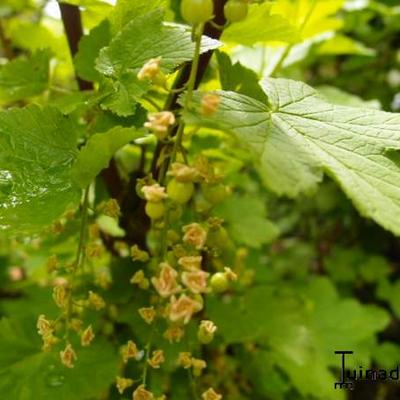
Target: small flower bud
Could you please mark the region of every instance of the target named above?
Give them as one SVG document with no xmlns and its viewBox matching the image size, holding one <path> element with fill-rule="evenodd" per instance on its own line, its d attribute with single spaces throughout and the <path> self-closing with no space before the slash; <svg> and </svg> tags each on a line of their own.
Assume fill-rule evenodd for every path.
<svg viewBox="0 0 400 400">
<path fill-rule="evenodd" d="M 103 298 L 97 294 L 91 291 L 89 291 L 89 295 L 88 300 L 89 304 L 96 310 L 98 311 L 105 307 L 106 304 Z"/>
<path fill-rule="evenodd" d="M 50 335 L 54 332 L 53 331 L 52 325 L 50 321 L 46 319 L 45 315 L 41 314 L 43 315 L 40 315 L 37 321 L 37 325 L 38 333 L 39 335 L 44 336 Z"/>
<path fill-rule="evenodd" d="M 148 289 L 150 285 L 150 281 L 145 277 L 144 272 L 143 270 L 138 270 L 132 277 L 130 280 L 130 283 L 138 285 L 140 289 L 146 290 Z"/>
<path fill-rule="evenodd" d="M 59 341 L 59 339 L 52 334 L 48 334 L 50 335 L 43 336 L 43 344 L 42 349 L 44 352 L 51 351 L 54 345 L 58 343 Z"/>
<path fill-rule="evenodd" d="M 133 385 L 134 381 L 131 379 L 121 377 L 117 376 L 116 379 L 116 386 L 118 390 L 119 394 L 121 394 L 122 395 L 125 390 Z"/>
<path fill-rule="evenodd" d="M 223 396 L 217 393 L 211 388 L 210 387 L 207 391 L 202 394 L 202 399 L 205 400 L 221 400 Z"/>
<path fill-rule="evenodd" d="M 57 255 L 51 255 L 48 259 L 46 263 L 46 269 L 48 273 L 50 273 L 54 271 L 58 268 L 60 263 L 59 262 Z"/>
<path fill-rule="evenodd" d="M 53 292 L 53 299 L 56 305 L 61 308 L 66 308 L 68 304 L 69 300 L 70 293 L 65 284 L 61 284 L 54 287 Z"/>
<path fill-rule="evenodd" d="M 185 369 L 188 369 L 192 367 L 192 357 L 190 352 L 180 352 L 178 361 L 180 366 L 181 366 Z"/>
<path fill-rule="evenodd" d="M 97 211 L 106 215 L 112 218 L 118 218 L 120 215 L 120 208 L 118 203 L 116 199 L 109 199 L 108 201 L 104 201 L 99 204 L 97 208 Z"/>
<path fill-rule="evenodd" d="M 214 114 L 217 110 L 220 104 L 221 100 L 220 96 L 217 94 L 212 93 L 208 93 L 203 96 L 201 100 L 201 111 L 200 111 L 202 115 L 207 116 Z"/>
<path fill-rule="evenodd" d="M 154 307 L 143 307 L 138 310 L 139 313 L 142 318 L 146 323 L 150 324 L 153 322 L 156 315 L 156 311 L 155 311 Z"/>
<path fill-rule="evenodd" d="M 199 377 L 202 373 L 203 369 L 205 369 L 207 365 L 205 361 L 201 359 L 192 358 L 192 362 L 193 374 L 195 377 Z"/>
<path fill-rule="evenodd" d="M 78 360 L 76 354 L 71 345 L 69 343 L 63 351 L 60 351 L 60 357 L 62 364 L 69 368 L 73 368 L 74 366 L 74 361 Z"/>
<path fill-rule="evenodd" d="M 199 327 L 198 334 L 198 338 L 201 344 L 208 344 L 214 339 L 214 335 L 217 329 L 216 325 L 211 321 L 207 320 L 202 320 Z"/>
<path fill-rule="evenodd" d="M 70 320 L 69 324 L 70 328 L 77 332 L 78 332 L 82 329 L 83 321 L 79 319 L 75 318 L 74 318 Z"/>
<path fill-rule="evenodd" d="M 92 326 L 90 325 L 82 332 L 81 337 L 81 345 L 84 346 L 89 346 L 93 339 L 94 339 L 95 335 L 92 329 Z"/>
<path fill-rule="evenodd" d="M 135 245 L 131 247 L 130 252 L 132 260 L 135 261 L 147 262 L 148 261 L 150 257 L 148 253 L 146 251 L 142 250 L 136 245 Z"/>
<path fill-rule="evenodd" d="M 152 356 L 148 361 L 149 365 L 153 368 L 156 369 L 160 368 L 161 364 L 164 363 L 165 359 L 163 350 L 155 350 L 154 352 L 153 350 Z"/>
<path fill-rule="evenodd" d="M 185 332 L 184 331 L 180 326 L 176 325 L 171 325 L 164 333 L 164 338 L 168 340 L 171 343 L 179 343 L 182 338 L 183 337 Z"/>
<path fill-rule="evenodd" d="M 228 280 L 229 281 L 234 282 L 232 281 L 237 281 L 238 278 L 236 273 L 233 272 L 231 268 L 227 267 L 225 267 L 224 270 L 225 275 Z"/>
<path fill-rule="evenodd" d="M 158 139 L 165 139 L 167 135 L 169 127 L 175 123 L 175 117 L 173 113 L 169 111 L 163 111 L 155 113 L 150 113 L 148 116 L 148 121 L 143 125 L 150 130 L 156 135 Z"/>
<path fill-rule="evenodd" d="M 96 241 L 88 244 L 86 248 L 86 256 L 90 259 L 96 259 L 100 258 L 103 254 L 104 252 L 104 248 L 102 244 L 98 241 Z"/>
<path fill-rule="evenodd" d="M 141 385 L 134 391 L 133 396 L 133 400 L 154 400 L 154 396 L 152 392 L 146 390 L 144 385 Z"/>
<path fill-rule="evenodd" d="M 140 353 L 135 343 L 131 340 L 129 340 L 125 346 L 123 346 L 122 350 L 122 354 L 123 362 L 126 363 L 127 363 L 129 359 L 133 358 L 135 359 L 139 359 Z"/>
</svg>

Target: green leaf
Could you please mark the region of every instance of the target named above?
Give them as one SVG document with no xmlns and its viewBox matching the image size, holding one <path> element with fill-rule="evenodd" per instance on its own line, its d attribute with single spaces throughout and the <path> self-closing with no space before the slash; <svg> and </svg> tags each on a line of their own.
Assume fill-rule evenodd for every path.
<svg viewBox="0 0 400 400">
<path fill-rule="evenodd" d="M 74 61 L 77 73 L 82 78 L 89 81 L 94 81 L 99 80 L 100 76 L 99 72 L 95 68 L 95 61 L 98 56 L 100 51 L 103 47 L 107 46 L 111 38 L 110 33 L 110 25 L 108 20 L 104 20 L 97 26 L 90 31 L 90 33 L 82 38 L 79 43 L 79 50 L 75 57 Z"/>
<path fill-rule="evenodd" d="M 317 52 L 319 54 L 327 55 L 348 54 L 356 54 L 366 56 L 372 56 L 376 55 L 376 51 L 374 49 L 368 48 L 360 42 L 350 38 L 343 35 L 335 35 L 334 37 L 324 42 L 318 47 Z"/>
<path fill-rule="evenodd" d="M 261 101 L 267 101 L 267 97 L 261 88 L 258 81 L 259 81 L 257 74 L 252 70 L 245 67 L 237 61 L 234 65 L 227 54 L 219 51 L 216 52 L 217 60 L 219 65 L 221 86 L 223 90 L 234 91 L 252 97 Z"/>
<path fill-rule="evenodd" d="M 329 103 L 318 95 L 317 91 L 304 83 L 285 79 L 265 79 L 260 84 L 268 96 L 270 106 L 245 96 L 230 92 L 220 92 L 222 102 L 219 109 L 212 117 L 204 118 L 192 113 L 185 116 L 189 123 L 198 123 L 232 132 L 243 142 L 252 148 L 259 157 L 261 166 L 260 171 L 267 185 L 278 194 L 295 196 L 302 192 L 314 191 L 324 172 L 336 180 L 361 214 L 374 220 L 380 225 L 396 234 L 400 234 L 400 227 L 397 221 L 400 217 L 400 188 L 394 183 L 400 181 L 400 171 L 396 161 L 389 157 L 388 152 L 400 149 L 400 115 L 376 110 L 341 106 Z"/>
<path fill-rule="evenodd" d="M 275 224 L 266 218 L 266 209 L 264 201 L 260 198 L 254 197 L 232 197 L 217 207 L 215 211 L 217 215 L 221 216 L 225 221 L 232 238 L 239 243 L 252 247 L 257 248 L 264 244 L 270 243 L 276 239 L 279 234 L 279 230 Z"/>
<path fill-rule="evenodd" d="M 119 34 L 111 41 L 110 45 L 102 50 L 96 64 L 97 69 L 106 76 L 118 76 L 123 72 L 129 71 L 135 75 L 145 63 L 151 58 L 162 57 L 161 68 L 164 72 L 170 72 L 182 63 L 191 59 L 194 53 L 194 44 L 191 39 L 191 34 L 187 27 L 175 24 L 162 24 L 163 12 L 159 9 L 148 14 L 136 18 L 127 24 Z M 206 37 L 202 40 L 201 53 L 219 47 L 219 41 Z"/>
<path fill-rule="evenodd" d="M 70 168 L 76 156 L 76 142 L 79 129 L 70 119 L 62 115 L 56 108 L 48 106 L 43 108 L 36 106 L 30 106 L 26 108 L 0 112 L 0 227 L 15 232 L 32 232 L 40 230 L 43 226 L 49 224 L 63 213 L 69 204 L 76 201 L 79 192 L 70 177 Z"/>
<path fill-rule="evenodd" d="M 322 85 L 317 87 L 318 92 L 329 102 L 334 104 L 355 107 L 361 107 L 375 109 L 381 109 L 381 106 L 378 100 L 364 100 L 357 96 L 346 92 L 333 86 L 326 85 Z"/>
<path fill-rule="evenodd" d="M 101 105 L 122 116 L 130 115 L 134 112 L 135 104 L 150 88 L 149 82 L 138 80 L 137 73 L 146 62 L 152 58 L 162 57 L 161 68 L 165 73 L 170 73 L 182 63 L 191 59 L 194 53 L 194 47 L 188 27 L 175 24 L 163 24 L 163 12 L 159 9 L 145 15 L 137 17 L 125 25 L 121 32 L 113 38 L 108 47 L 102 49 L 96 63 L 97 70 L 110 79 L 103 88 L 104 101 Z M 219 42 L 204 36 L 202 42 L 201 53 L 219 47 Z"/>
<path fill-rule="evenodd" d="M 104 133 L 98 133 L 91 136 L 85 145 L 80 151 L 74 164 L 71 170 L 71 174 L 74 181 L 82 188 L 86 188 L 100 172 L 100 171 L 108 166 L 110 160 L 117 150 L 131 141 L 143 135 L 144 134 L 133 128 L 126 128 L 117 126 Z"/>
<path fill-rule="evenodd" d="M 40 339 L 35 330 L 35 323 L 31 319 L 21 320 L 3 318 L 0 323 L 0 393 L 7 393 L 7 398 L 15 400 L 52 400 L 56 399 L 63 400 L 86 400 L 100 395 L 113 381 L 117 372 L 117 358 L 110 344 L 97 338 L 89 348 L 74 347 L 78 357 L 74 368 L 69 369 L 61 365 L 57 351 L 46 353 L 41 351 Z"/>
<path fill-rule="evenodd" d="M 278 41 L 288 43 L 294 43 L 300 41 L 300 33 L 297 28 L 290 23 L 283 15 L 275 14 L 271 16 L 270 11 L 271 6 L 267 3 L 261 4 L 253 4 L 249 6 L 249 12 L 247 18 L 241 22 L 232 24 L 224 30 L 222 37 L 223 41 L 233 42 L 249 46 L 259 42 Z"/>
<path fill-rule="evenodd" d="M 133 115 L 135 112 L 137 103 L 142 96 L 148 91 L 151 85 L 148 81 L 140 81 L 131 73 L 122 73 L 117 80 L 106 78 L 104 78 L 100 94 L 103 98 L 100 106 L 104 109 L 109 110 L 121 117 Z"/>
<path fill-rule="evenodd" d="M 146 14 L 158 8 L 162 8 L 166 6 L 166 0 L 137 0 L 133 1 L 129 0 L 118 0 L 116 4 L 110 17 L 111 24 L 115 32 L 119 31 L 129 22 L 135 18 Z"/>
<path fill-rule="evenodd" d="M 0 101 L 15 101 L 40 94 L 48 88 L 50 54 L 47 50 L 38 51 L 28 58 L 19 58 L 11 61 L 4 65 L 0 70 Z"/>
</svg>

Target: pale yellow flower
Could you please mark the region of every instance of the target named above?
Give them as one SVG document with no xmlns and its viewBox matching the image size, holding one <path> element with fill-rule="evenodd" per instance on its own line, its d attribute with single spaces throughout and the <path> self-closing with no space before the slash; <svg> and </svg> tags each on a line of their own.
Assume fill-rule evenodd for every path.
<svg viewBox="0 0 400 400">
<path fill-rule="evenodd" d="M 177 343 L 181 340 L 185 333 L 183 328 L 177 325 L 172 325 L 165 331 L 163 336 L 171 343 Z"/>
<path fill-rule="evenodd" d="M 168 133 L 168 129 L 175 123 L 175 117 L 173 113 L 169 111 L 163 111 L 155 113 L 150 113 L 148 116 L 148 121 L 143 125 L 150 130 L 160 139 L 165 139 Z"/>
<path fill-rule="evenodd" d="M 146 62 L 140 70 L 137 75 L 138 80 L 143 80 L 147 79 L 152 80 L 160 73 L 160 69 L 161 57 L 157 57 L 159 58 L 153 58 Z"/>
<path fill-rule="evenodd" d="M 148 359 L 148 362 L 151 367 L 156 369 L 160 368 L 161 364 L 164 363 L 165 359 L 163 350 L 154 350 L 150 359 Z"/>
<path fill-rule="evenodd" d="M 217 110 L 219 106 L 221 101 L 221 97 L 217 94 L 212 93 L 208 93 L 203 96 L 201 100 L 201 114 L 205 116 L 208 116 L 214 114 Z"/>
<path fill-rule="evenodd" d="M 181 321 L 185 324 L 189 322 L 193 314 L 200 310 L 202 306 L 199 302 L 184 294 L 182 294 L 177 300 L 174 295 L 171 299 L 169 313 L 169 317 L 172 322 Z"/>
<path fill-rule="evenodd" d="M 82 332 L 81 337 L 81 345 L 84 346 L 89 346 L 95 337 L 95 335 L 94 333 L 91 325 L 90 325 Z"/>
<path fill-rule="evenodd" d="M 131 340 L 129 340 L 125 346 L 123 346 L 122 350 L 122 354 L 123 362 L 125 363 L 129 362 L 127 361 L 132 358 L 137 359 L 139 358 L 139 351 L 136 344 Z"/>
<path fill-rule="evenodd" d="M 116 379 L 116 386 L 118 390 L 118 391 L 121 395 L 125 390 L 133 385 L 134 381 L 131 379 L 126 378 L 117 376 Z"/>
<path fill-rule="evenodd" d="M 180 352 L 178 361 L 181 366 L 185 369 L 187 369 L 191 368 L 192 364 L 192 356 L 190 352 Z"/>
<path fill-rule="evenodd" d="M 217 393 L 211 388 L 210 387 L 207 391 L 202 394 L 202 399 L 205 400 L 221 400 L 223 396 Z"/>
<path fill-rule="evenodd" d="M 177 282 L 178 272 L 167 263 L 160 263 L 161 270 L 158 277 L 154 277 L 150 280 L 161 297 L 168 297 L 178 292 L 181 288 Z"/>
<path fill-rule="evenodd" d="M 53 330 L 52 325 L 50 321 L 46 319 L 45 314 L 44 316 L 43 314 L 38 317 L 37 324 L 38 334 L 42 336 L 46 336 L 52 334 L 53 332 Z"/>
<path fill-rule="evenodd" d="M 74 361 L 78 360 L 76 354 L 71 345 L 69 343 L 63 351 L 60 351 L 60 357 L 62 364 L 69 368 L 73 368 L 74 366 Z"/>
<path fill-rule="evenodd" d="M 154 396 L 151 392 L 146 390 L 144 385 L 141 385 L 134 391 L 133 396 L 133 400 L 154 400 Z"/>
<path fill-rule="evenodd" d="M 69 290 L 68 290 L 66 285 L 58 285 L 54 287 L 53 292 L 53 299 L 56 305 L 61 308 L 65 308 L 68 306 L 69 298 Z"/>
<path fill-rule="evenodd" d="M 146 200 L 150 202 L 156 202 L 154 203 L 160 202 L 168 196 L 165 192 L 165 187 L 160 186 L 157 182 L 155 184 L 142 187 L 142 191 Z"/>
<path fill-rule="evenodd" d="M 202 249 L 204 246 L 207 238 L 207 234 L 206 230 L 199 224 L 197 223 L 193 223 L 183 227 L 184 236 L 183 239 L 184 242 L 195 247 L 197 249 Z"/>
<path fill-rule="evenodd" d="M 192 358 L 192 362 L 193 374 L 194 376 L 198 377 L 202 374 L 203 368 L 204 370 L 207 366 L 206 362 L 204 360 L 200 359 Z"/>
<path fill-rule="evenodd" d="M 201 293 L 206 293 L 209 291 L 207 287 L 207 279 L 210 274 L 201 270 L 196 270 L 198 271 L 183 272 L 181 278 L 183 283 L 186 287 L 190 289 L 190 291 L 196 294 Z"/>
<path fill-rule="evenodd" d="M 138 310 L 138 311 L 140 315 L 146 323 L 150 324 L 153 322 L 156 315 L 156 312 L 153 306 L 149 307 L 143 307 Z"/>
<path fill-rule="evenodd" d="M 170 172 L 169 170 L 168 175 L 174 176 L 177 181 L 182 182 L 192 182 L 197 180 L 201 176 L 200 175 L 197 169 L 195 168 L 182 163 L 181 163 L 176 162 L 171 165 Z"/>
<path fill-rule="evenodd" d="M 91 291 L 89 291 L 89 295 L 88 300 L 89 304 L 96 310 L 100 310 L 105 307 L 106 304 L 103 298 L 99 295 Z"/>
</svg>

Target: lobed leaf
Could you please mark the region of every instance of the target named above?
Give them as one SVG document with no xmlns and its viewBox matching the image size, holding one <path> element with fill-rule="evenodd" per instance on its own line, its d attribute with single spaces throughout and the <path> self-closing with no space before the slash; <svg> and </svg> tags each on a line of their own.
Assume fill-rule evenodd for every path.
<svg viewBox="0 0 400 400">
<path fill-rule="evenodd" d="M 180 65 L 193 57 L 194 47 L 188 27 L 176 24 L 163 24 L 163 11 L 158 9 L 147 14 L 138 16 L 125 25 L 121 31 L 111 41 L 109 45 L 101 50 L 96 62 L 96 69 L 106 77 L 112 78 L 105 84 L 109 87 L 104 90 L 104 97 L 103 106 L 120 115 L 131 115 L 134 111 L 135 103 L 151 88 L 148 81 L 139 81 L 136 75 L 143 65 L 150 59 L 160 57 L 162 58 L 161 69 L 167 73 L 171 72 Z M 218 41 L 204 36 L 202 41 L 201 52 L 205 52 L 216 48 L 220 45 Z"/>
<path fill-rule="evenodd" d="M 78 189 L 71 180 L 70 173 L 70 168 L 76 156 L 76 144 L 79 127 L 54 107 L 48 106 L 41 108 L 33 105 L 26 108 L 0 112 L 0 228 L 16 232 L 33 232 L 39 230 L 63 213 L 68 205 L 77 200 Z"/>
<path fill-rule="evenodd" d="M 39 50 L 31 56 L 27 58 L 18 58 L 9 62 L 0 68 L 0 101 L 15 101 L 41 94 L 48 86 L 50 54 L 48 50 Z"/>
<path fill-rule="evenodd" d="M 400 188 L 397 183 L 400 179 L 400 170 L 392 151 L 400 149 L 400 115 L 376 110 L 335 105 L 320 97 L 314 89 L 304 83 L 285 79 L 275 79 L 269 78 L 262 81 L 261 85 L 268 97 L 270 105 L 233 92 L 220 92 L 222 103 L 220 108 L 213 116 L 206 118 L 192 112 L 185 116 L 187 121 L 233 132 L 239 140 L 248 145 L 255 151 L 259 158 L 261 166 L 260 171 L 267 185 L 275 192 L 293 197 L 300 193 L 313 191 L 325 172 L 337 181 L 361 214 L 374 220 L 382 226 L 396 234 L 400 234 L 400 228 L 397 222 L 400 218 Z M 198 93 L 197 102 L 201 98 Z"/>
</svg>

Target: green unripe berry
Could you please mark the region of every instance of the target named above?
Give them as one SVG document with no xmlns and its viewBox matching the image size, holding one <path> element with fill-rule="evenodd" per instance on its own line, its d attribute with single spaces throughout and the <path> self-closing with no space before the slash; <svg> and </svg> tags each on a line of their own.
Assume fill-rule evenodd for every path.
<svg viewBox="0 0 400 400">
<path fill-rule="evenodd" d="M 179 204 L 184 204 L 188 202 L 192 196 L 194 191 L 194 184 L 191 182 L 180 182 L 175 179 L 171 179 L 167 186 L 167 193 L 169 198 L 175 202 Z"/>
<path fill-rule="evenodd" d="M 205 345 L 210 343 L 212 342 L 214 338 L 214 334 L 217 328 L 216 327 L 211 321 L 203 321 L 200 325 L 197 333 L 197 337 L 200 343 Z"/>
<path fill-rule="evenodd" d="M 225 17 L 228 21 L 233 23 L 235 22 L 239 22 L 245 19 L 247 15 L 248 11 L 248 6 L 246 2 L 242 0 L 230 0 L 225 4 L 224 9 L 224 13 Z"/>
<path fill-rule="evenodd" d="M 165 211 L 165 206 L 163 202 L 147 202 L 145 207 L 145 211 L 149 218 L 153 220 L 157 220 L 161 218 L 164 215 Z"/>
<path fill-rule="evenodd" d="M 216 184 L 207 184 L 202 186 L 202 190 L 204 198 L 209 202 L 212 204 L 217 204 L 221 202 L 227 198 L 228 192 L 227 187 L 222 184 L 218 183 Z"/>
<path fill-rule="evenodd" d="M 229 287 L 229 282 L 227 278 L 225 273 L 221 272 L 216 272 L 218 273 L 213 274 L 210 280 L 210 284 L 213 291 L 217 293 L 222 293 L 226 291 Z"/>
<path fill-rule="evenodd" d="M 181 5 L 181 14 L 185 21 L 193 25 L 197 25 L 209 21 L 213 16 L 214 7 L 213 0 L 182 0 Z"/>
</svg>

